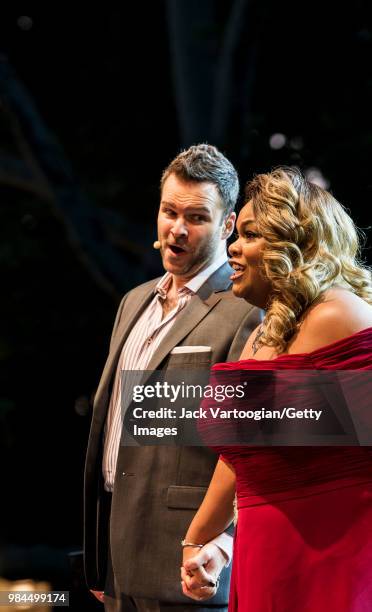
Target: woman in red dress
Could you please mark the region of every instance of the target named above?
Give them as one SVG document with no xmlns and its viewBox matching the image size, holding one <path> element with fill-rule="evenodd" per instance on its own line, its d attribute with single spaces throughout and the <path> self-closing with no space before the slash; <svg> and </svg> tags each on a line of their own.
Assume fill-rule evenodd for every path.
<svg viewBox="0 0 372 612">
<path fill-rule="evenodd" d="M 230 446 L 220 437 L 214 445 L 221 456 L 207 494 L 185 537 L 187 542 L 202 545 L 226 529 L 233 517 L 233 498 L 237 495 L 238 518 L 235 539 L 229 610 L 243 612 L 372 612 L 372 459 L 369 446 Z M 264 309 L 265 319 L 248 340 L 239 362 L 214 365 L 214 371 L 270 370 L 339 371 L 372 370 L 372 287 L 370 271 L 358 261 L 358 236 L 352 220 L 330 193 L 307 181 L 295 168 L 278 168 L 272 172 L 255 177 L 246 187 L 246 204 L 241 211 L 237 223 L 238 237 L 230 247 L 234 294 Z M 186 546 L 184 550 L 184 563 L 181 572 L 183 593 L 199 601 L 213 596 L 220 568 L 208 566 L 196 547 Z M 213 424 L 206 422 L 207 434 Z M 372 444 L 368 437 L 362 444 Z"/>
</svg>

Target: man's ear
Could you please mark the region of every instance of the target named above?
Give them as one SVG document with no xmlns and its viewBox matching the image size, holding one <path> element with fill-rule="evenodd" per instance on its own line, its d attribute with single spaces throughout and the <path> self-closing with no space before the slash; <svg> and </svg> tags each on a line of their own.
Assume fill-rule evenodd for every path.
<svg viewBox="0 0 372 612">
<path fill-rule="evenodd" d="M 236 213 L 235 212 L 231 212 L 223 221 L 222 232 L 221 238 L 225 240 L 229 238 L 232 234 L 235 226 L 236 217 Z"/>
</svg>

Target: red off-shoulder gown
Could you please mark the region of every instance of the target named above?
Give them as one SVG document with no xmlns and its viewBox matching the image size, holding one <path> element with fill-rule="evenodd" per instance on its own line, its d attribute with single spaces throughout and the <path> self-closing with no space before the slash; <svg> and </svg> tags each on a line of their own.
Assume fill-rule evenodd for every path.
<svg viewBox="0 0 372 612">
<path fill-rule="evenodd" d="M 363 446 L 288 447 L 217 446 L 222 458 L 235 468 L 237 483 L 238 520 L 235 537 L 233 565 L 229 607 L 229 612 L 372 612 L 372 463 L 371 448 Z M 271 361 L 244 360 L 234 363 L 216 364 L 213 370 L 372 370 L 372 327 L 307 354 L 282 355 Z"/>
</svg>

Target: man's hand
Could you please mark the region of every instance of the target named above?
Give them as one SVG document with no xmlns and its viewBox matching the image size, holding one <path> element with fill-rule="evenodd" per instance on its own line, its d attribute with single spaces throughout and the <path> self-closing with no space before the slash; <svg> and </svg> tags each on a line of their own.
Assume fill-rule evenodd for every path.
<svg viewBox="0 0 372 612">
<path fill-rule="evenodd" d="M 104 592 L 102 591 L 98 591 L 90 590 L 91 593 L 102 603 L 104 603 Z"/>
<path fill-rule="evenodd" d="M 215 595 L 217 591 L 217 587 L 216 582 L 221 572 L 227 561 L 226 557 L 220 548 L 215 543 L 207 543 L 200 549 L 189 547 L 183 548 L 183 567 L 181 568 L 182 588 L 184 595 L 196 600 L 205 600 L 209 599 Z"/>
</svg>

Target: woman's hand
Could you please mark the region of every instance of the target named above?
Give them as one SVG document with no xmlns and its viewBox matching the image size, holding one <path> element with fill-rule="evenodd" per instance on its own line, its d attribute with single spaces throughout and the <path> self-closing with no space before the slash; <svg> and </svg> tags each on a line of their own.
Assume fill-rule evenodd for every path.
<svg viewBox="0 0 372 612">
<path fill-rule="evenodd" d="M 185 547 L 183 550 L 183 566 L 181 569 L 181 582 L 183 594 L 198 601 L 210 599 L 216 594 L 218 587 L 218 579 L 221 572 L 227 561 L 226 557 L 220 548 L 215 543 L 207 543 L 201 548 Z"/>
</svg>

